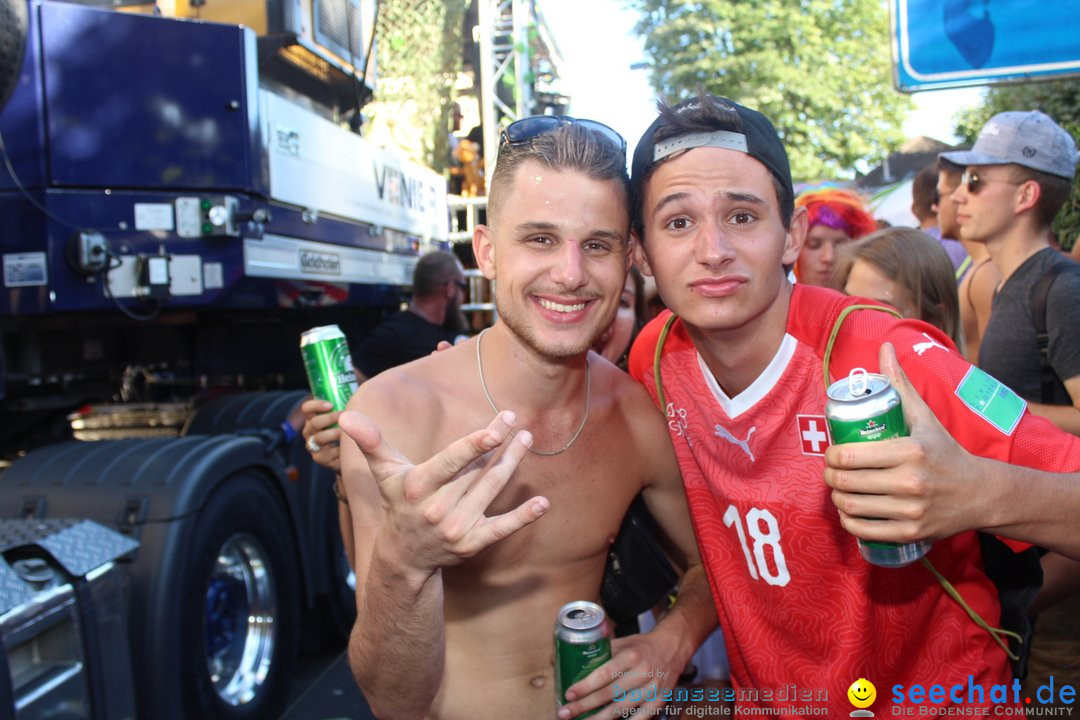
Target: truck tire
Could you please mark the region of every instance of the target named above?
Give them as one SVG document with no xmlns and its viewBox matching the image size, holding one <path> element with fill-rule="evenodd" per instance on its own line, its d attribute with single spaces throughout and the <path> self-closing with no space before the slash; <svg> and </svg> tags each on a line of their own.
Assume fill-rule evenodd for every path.
<svg viewBox="0 0 1080 720">
<path fill-rule="evenodd" d="M 335 478 L 332 472 L 315 464 L 300 438 L 280 448 L 284 465 L 295 469 L 298 480 L 293 486 L 297 491 L 295 516 L 301 528 L 302 546 L 302 565 L 313 593 L 310 604 L 316 613 L 313 628 L 318 634 L 305 639 L 304 647 L 340 648 L 345 645 L 356 617 L 354 576 L 344 554 L 338 518 L 338 502 L 332 490 Z M 275 431 L 310 394 L 305 390 L 239 393 L 214 399 L 202 407 L 189 418 L 183 433 L 213 435 L 254 430 Z"/>
<path fill-rule="evenodd" d="M 180 625 L 181 696 L 185 703 L 185 717 L 227 720 L 244 720 L 279 717 L 285 707 L 296 661 L 302 601 L 302 588 L 296 549 L 286 528 L 290 525 L 285 510 L 269 481 L 254 471 L 242 471 L 225 480 L 209 498 L 196 524 L 182 586 L 192 593 L 191 601 L 184 603 Z"/>
<path fill-rule="evenodd" d="M 0 0 L 0 109 L 2 109 L 15 87 L 22 64 L 27 36 L 27 3 L 23 0 Z"/>
</svg>

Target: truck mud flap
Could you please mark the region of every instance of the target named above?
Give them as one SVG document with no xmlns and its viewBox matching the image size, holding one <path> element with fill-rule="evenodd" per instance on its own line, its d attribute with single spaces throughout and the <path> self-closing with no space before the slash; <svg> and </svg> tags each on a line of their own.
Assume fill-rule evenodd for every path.
<svg viewBox="0 0 1080 720">
<path fill-rule="evenodd" d="M 259 436 L 227 435 L 57 444 L 34 450 L 0 475 L 0 518 L 83 518 L 95 521 L 140 542 L 125 566 L 130 579 L 129 626 L 139 718 L 274 718 L 283 711 L 296 660 L 304 596 L 296 531 L 283 489 L 288 486 L 283 465 Z"/>
</svg>

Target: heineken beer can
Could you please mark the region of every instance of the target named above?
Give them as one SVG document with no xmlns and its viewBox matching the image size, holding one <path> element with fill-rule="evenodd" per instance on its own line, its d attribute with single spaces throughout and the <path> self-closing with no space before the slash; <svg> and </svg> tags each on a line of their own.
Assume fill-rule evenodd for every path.
<svg viewBox="0 0 1080 720">
<path fill-rule="evenodd" d="M 899 395 L 885 375 L 867 373 L 863 368 L 854 368 L 848 377 L 831 384 L 827 389 L 826 416 L 829 426 L 833 444 L 884 440 L 908 435 Z M 930 541 L 904 544 L 859 540 L 858 542 L 861 557 L 874 565 L 893 568 L 905 566 L 924 556 L 931 546 Z"/>
<path fill-rule="evenodd" d="M 559 610 L 555 627 L 555 687 L 557 708 L 566 704 L 565 691 L 586 677 L 594 670 L 611 658 L 610 632 L 604 610 L 597 604 L 586 601 L 575 601 L 565 605 Z M 588 717 L 597 713 L 598 709 L 579 716 Z"/>
<path fill-rule="evenodd" d="M 344 410 L 350 398 L 357 389 L 357 383 L 348 346 L 344 335 L 337 325 L 329 325 L 313 328 L 302 333 L 300 342 L 301 352 L 313 396 L 333 403 L 334 409 L 338 411 Z"/>
</svg>

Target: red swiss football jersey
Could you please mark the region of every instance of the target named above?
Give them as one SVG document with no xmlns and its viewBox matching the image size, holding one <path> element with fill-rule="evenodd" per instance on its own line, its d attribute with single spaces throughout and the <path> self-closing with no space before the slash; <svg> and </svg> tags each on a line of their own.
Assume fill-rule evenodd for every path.
<svg viewBox="0 0 1080 720">
<path fill-rule="evenodd" d="M 824 414 L 826 399 L 823 362 L 828 337 L 842 308 L 858 302 L 829 290 L 798 285 L 793 290 L 786 336 L 771 363 L 755 382 L 736 397 L 727 397 L 699 356 L 680 321 L 675 322 L 662 350 L 661 369 L 669 431 L 679 460 L 692 517 L 725 638 L 739 705 L 787 706 L 797 714 L 810 713 L 804 708 L 828 706 L 830 715 L 847 716 L 852 709 L 846 689 L 861 677 L 877 686 L 876 714 L 888 714 L 894 685 L 969 685 L 1012 684 L 1007 656 L 944 590 L 930 571 L 917 562 L 899 570 L 876 567 L 860 558 L 855 539 L 841 525 L 823 478 L 823 453 L 830 440 Z M 986 457 L 1053 470 L 1080 469 L 1080 439 L 1056 431 L 1026 411 L 1023 401 L 960 357 L 949 338 L 933 327 L 873 310 L 856 310 L 844 320 L 829 363 L 833 379 L 845 377 L 855 366 L 877 373 L 880 344 L 891 341 L 909 378 L 943 424 L 968 450 Z M 927 557 L 991 627 L 1000 619 L 996 589 L 983 573 L 977 535 L 969 532 L 936 542 Z M 652 366 L 660 330 L 669 313 L 644 328 L 631 354 L 631 372 L 657 398 Z"/>
</svg>

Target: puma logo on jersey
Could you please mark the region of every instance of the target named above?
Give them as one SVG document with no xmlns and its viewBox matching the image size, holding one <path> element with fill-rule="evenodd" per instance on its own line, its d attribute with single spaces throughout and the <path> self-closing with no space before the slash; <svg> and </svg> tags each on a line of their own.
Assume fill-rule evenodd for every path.
<svg viewBox="0 0 1080 720">
<path fill-rule="evenodd" d="M 715 434 L 742 449 L 753 463 L 755 458 L 749 446 L 750 436 L 756 431 L 756 427 L 751 427 L 748 432 L 745 439 L 740 440 L 734 436 L 725 428 L 718 424 L 715 427 Z"/>
<path fill-rule="evenodd" d="M 925 333 L 922 335 L 927 338 L 928 342 L 914 344 L 913 349 L 917 355 L 921 356 L 926 352 L 932 348 L 935 347 L 939 348 L 943 350 L 947 350 L 944 346 L 938 343 Z"/>
</svg>

